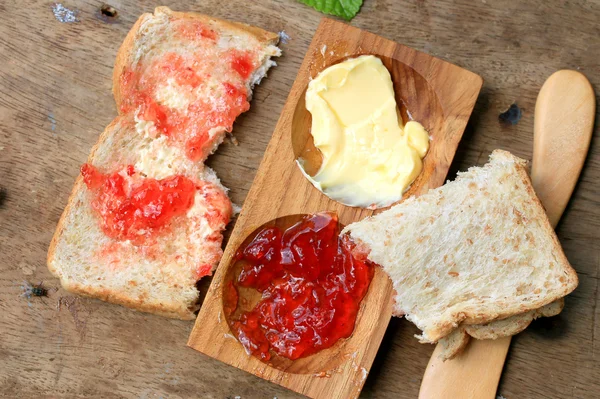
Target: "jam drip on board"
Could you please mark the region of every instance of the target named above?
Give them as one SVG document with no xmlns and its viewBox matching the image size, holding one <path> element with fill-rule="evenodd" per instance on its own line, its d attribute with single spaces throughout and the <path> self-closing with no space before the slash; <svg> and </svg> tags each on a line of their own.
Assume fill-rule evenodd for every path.
<svg viewBox="0 0 600 399">
<path fill-rule="evenodd" d="M 268 362 L 273 353 L 292 360 L 308 356 L 332 346 L 340 339 L 349 337 L 353 332 L 360 303 L 367 291 L 374 272 L 373 266 L 366 261 L 352 257 L 352 245 L 347 238 L 339 237 L 340 229 L 336 215 L 332 213 L 320 213 L 306 216 L 285 231 L 275 226 L 261 228 L 250 243 L 239 248 L 236 254 L 236 261 L 242 265 L 240 274 L 224 287 L 223 306 L 231 328 L 248 353 Z M 260 292 L 263 296 L 251 311 L 237 311 L 239 299 L 238 289 L 252 288 Z"/>
<path fill-rule="evenodd" d="M 136 173 L 133 165 L 128 165 L 125 169 L 125 173 L 130 179 L 117 172 L 109 174 L 104 174 L 90 164 L 84 164 L 81 168 L 81 172 L 84 182 L 93 195 L 92 207 L 100 216 L 100 224 L 105 234 L 109 237 L 119 240 L 130 240 L 137 244 L 142 244 L 148 238 L 164 227 L 174 218 L 185 213 L 193 206 L 196 186 L 190 179 L 184 176 L 173 176 L 160 180 L 149 178 L 136 178 Z"/>
</svg>

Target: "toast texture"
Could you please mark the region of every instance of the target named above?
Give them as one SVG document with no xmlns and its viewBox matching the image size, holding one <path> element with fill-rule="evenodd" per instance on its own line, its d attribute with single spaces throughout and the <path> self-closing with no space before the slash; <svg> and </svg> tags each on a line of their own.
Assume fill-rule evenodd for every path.
<svg viewBox="0 0 600 399">
<path fill-rule="evenodd" d="M 197 280 L 210 272 L 221 256 L 222 233 L 231 214 L 231 204 L 227 197 L 226 192 L 213 171 L 205 166 L 189 161 L 184 157 L 171 154 L 162 157 L 164 167 L 158 167 L 155 162 L 150 168 L 147 161 L 165 150 L 157 148 L 157 140 L 151 140 L 135 133 L 134 120 L 118 116 L 105 130 L 89 156 L 88 163 L 103 171 L 116 171 L 124 165 L 136 165 L 136 170 L 151 178 L 160 178 L 166 175 L 184 175 L 204 187 L 195 193 L 194 204 L 184 217 L 172 221 L 170 228 L 158 235 L 156 239 L 142 245 L 136 245 L 128 240 L 114 240 L 105 234 L 91 205 L 93 196 L 81 177 L 77 178 L 70 198 L 51 243 L 48 255 L 48 266 L 51 272 L 60 278 L 62 286 L 69 291 L 115 303 L 143 311 L 181 319 L 193 319 L 197 306 L 198 292 L 195 286 Z M 212 214 L 224 215 L 222 219 L 215 222 L 210 218 Z"/>
<path fill-rule="evenodd" d="M 260 82 L 270 68 L 277 64 L 271 59 L 282 54 L 276 45 L 279 39 L 278 34 L 240 23 L 232 22 L 192 12 L 175 12 L 166 7 L 157 7 L 153 14 L 143 14 L 128 34 L 117 54 L 113 72 L 113 93 L 119 113 L 135 113 L 137 131 L 153 135 L 154 121 L 136 103 L 132 109 L 132 96 L 130 84 L 154 89 L 157 102 L 170 108 L 178 108 L 180 114 L 189 115 L 199 106 L 222 110 L 227 107 L 221 100 L 228 96 L 222 84 L 226 82 L 241 85 L 250 101 L 253 87 Z M 209 144 L 195 160 L 201 161 L 214 152 L 231 128 L 232 121 L 206 125 Z M 182 82 L 182 74 L 163 73 L 172 66 L 159 62 L 165 58 L 171 59 L 173 63 L 182 63 L 185 67 L 198 69 L 202 82 Z M 190 125 L 182 124 L 184 138 L 172 137 L 171 145 L 202 132 L 201 124 L 195 122 Z M 233 55 L 244 56 L 247 76 L 240 76 L 232 70 Z M 214 115 L 196 112 L 191 119 L 215 119 Z"/>
<path fill-rule="evenodd" d="M 413 197 L 386 211 L 346 227 L 343 233 L 348 233 L 357 246 L 357 250 L 367 254 L 369 260 L 381 266 L 391 279 L 395 290 L 394 315 L 406 317 L 424 332 L 418 338 L 425 343 L 433 343 L 448 335 L 459 325 L 485 324 L 537 309 L 565 296 L 576 288 L 578 281 L 576 273 L 569 263 L 534 191 L 526 169 L 526 162 L 505 151 L 497 150 L 492 153 L 489 163 L 482 167 L 474 167 L 458 175 L 457 179 L 418 197 Z"/>
<path fill-rule="evenodd" d="M 224 46 L 250 47 L 257 46 L 263 48 L 259 63 L 262 65 L 253 72 L 253 79 L 250 79 L 249 87 L 260 82 L 266 71 L 275 63 L 269 57 L 278 56 L 282 53 L 276 46 L 279 40 L 279 35 L 250 25 L 225 20 L 193 12 L 181 12 L 173 11 L 167 7 L 162 6 L 155 8 L 154 13 L 145 13 L 140 16 L 126 37 L 118 51 L 115 61 L 113 72 L 113 94 L 119 110 L 123 100 L 120 90 L 120 80 L 123 73 L 128 67 L 138 62 L 143 58 L 148 57 L 149 50 L 156 47 L 160 47 L 160 37 L 148 35 L 149 31 L 156 30 L 160 32 L 168 29 L 169 21 L 173 19 L 195 20 L 205 24 L 221 32 L 224 37 L 220 39 Z M 168 48 L 163 48 L 163 53 Z"/>
<path fill-rule="evenodd" d="M 558 315 L 562 310 L 564 306 L 564 299 L 561 298 L 553 302 L 540 308 L 516 315 L 500 320 L 496 320 L 486 324 L 474 325 L 461 325 L 449 334 L 438 341 L 438 344 L 442 345 L 442 351 L 439 356 L 444 361 L 452 359 L 464 351 L 471 337 L 478 339 L 496 339 L 515 335 L 523 331 L 534 320 L 540 317 L 550 317 Z"/>
<path fill-rule="evenodd" d="M 441 345 L 442 350 L 439 356 L 444 361 L 452 359 L 458 355 L 463 352 L 470 340 L 470 336 L 465 330 L 465 328 L 459 326 L 449 334 L 442 338 L 438 341 L 438 345 Z"/>
<path fill-rule="evenodd" d="M 232 207 L 225 189 L 211 169 L 202 162 L 219 144 L 237 116 L 248 109 L 253 87 L 275 63 L 270 58 L 281 54 L 276 45 L 279 35 L 257 28 L 193 13 L 174 12 L 166 7 L 157 7 L 153 14 L 143 14 L 131 29 L 117 55 L 113 77 L 113 92 L 120 114 L 104 131 L 90 153 L 87 164 L 106 176 L 119 176 L 130 191 L 151 179 L 157 181 L 180 177 L 193 182 L 193 204 L 182 214 L 177 214 L 156 232 L 140 243 L 107 234 L 96 206 L 98 193 L 88 187 L 82 175 L 78 176 L 49 248 L 47 261 L 49 270 L 58 277 L 66 290 L 154 314 L 187 320 L 195 318 L 199 293 L 195 285 L 199 279 L 211 273 L 222 255 L 222 233 L 231 217 Z M 198 101 L 211 112 L 211 129 L 206 139 L 207 146 L 200 159 L 192 159 L 167 130 L 147 128 L 159 121 L 177 126 L 182 119 L 188 123 L 180 134 L 193 136 L 195 127 L 208 125 L 202 114 L 193 114 L 190 110 L 198 109 Z M 133 90 L 125 93 L 121 90 L 133 72 L 137 73 L 135 85 L 150 81 L 149 94 Z M 217 57 L 222 53 L 244 55 L 243 63 L 232 70 L 233 60 Z M 198 49 L 204 49 L 206 55 L 212 54 L 213 58 L 205 63 L 199 62 Z M 228 121 L 220 126 L 219 111 L 228 115 Z M 236 109 L 222 102 L 228 94 Z M 157 109 L 163 114 L 148 112 L 148 103 Z M 205 78 L 213 75 L 223 77 L 221 81 Z M 149 65 L 159 65 L 148 75 Z M 187 95 L 185 105 L 181 101 L 182 93 Z M 180 120 L 170 120 L 173 114 Z"/>
<path fill-rule="evenodd" d="M 445 361 L 452 359 L 463 352 L 471 337 L 478 339 L 496 339 L 515 335 L 523 331 L 534 320 L 540 317 L 550 317 L 558 315 L 562 310 L 564 306 L 564 297 L 540 308 L 516 315 L 500 320 L 496 320 L 486 324 L 474 325 L 462 325 L 437 342 L 442 345 L 442 351 L 439 356 Z"/>
<path fill-rule="evenodd" d="M 464 328 L 467 334 L 476 339 L 495 339 L 515 335 L 523 331 L 534 320 L 540 317 L 551 317 L 559 314 L 562 310 L 564 306 L 564 298 L 558 300 L 539 308 L 504 319 L 491 322 L 486 324 L 476 325 L 465 325 Z"/>
</svg>

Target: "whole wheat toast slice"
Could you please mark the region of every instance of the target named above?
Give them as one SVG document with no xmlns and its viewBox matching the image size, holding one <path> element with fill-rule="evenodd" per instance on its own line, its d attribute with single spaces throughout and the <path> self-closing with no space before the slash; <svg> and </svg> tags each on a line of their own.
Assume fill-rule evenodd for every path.
<svg viewBox="0 0 600 399">
<path fill-rule="evenodd" d="M 577 275 L 566 258 L 541 204 L 535 194 L 526 170 L 526 162 L 505 151 L 497 150 L 492 153 L 489 163 L 482 167 L 474 167 L 460 174 L 456 180 L 416 198 L 412 197 L 387 211 L 348 226 L 344 229 L 357 244 L 357 250 L 368 253 L 368 259 L 382 267 L 391 278 L 396 292 L 394 310 L 395 315 L 404 315 L 422 330 L 421 341 L 433 343 L 446 336 L 460 324 L 484 324 L 540 308 L 570 293 L 578 284 Z"/>
</svg>

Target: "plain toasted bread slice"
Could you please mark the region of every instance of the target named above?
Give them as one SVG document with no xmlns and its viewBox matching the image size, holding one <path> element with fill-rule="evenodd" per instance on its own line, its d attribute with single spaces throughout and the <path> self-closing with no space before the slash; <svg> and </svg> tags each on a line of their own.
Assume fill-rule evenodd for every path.
<svg viewBox="0 0 600 399">
<path fill-rule="evenodd" d="M 577 274 L 570 265 L 539 201 L 535 194 L 526 170 L 526 162 L 505 151 L 497 150 L 492 153 L 489 163 L 482 167 L 474 167 L 460 174 L 456 180 L 416 198 L 412 197 L 387 211 L 348 226 L 344 230 L 357 244 L 357 250 L 368 253 L 368 259 L 381 266 L 391 278 L 396 292 L 394 310 L 395 315 L 404 315 L 424 332 L 419 338 L 423 342 L 435 342 L 447 335 L 460 324 L 483 324 L 540 308 L 570 293 L 578 284 Z"/>
</svg>

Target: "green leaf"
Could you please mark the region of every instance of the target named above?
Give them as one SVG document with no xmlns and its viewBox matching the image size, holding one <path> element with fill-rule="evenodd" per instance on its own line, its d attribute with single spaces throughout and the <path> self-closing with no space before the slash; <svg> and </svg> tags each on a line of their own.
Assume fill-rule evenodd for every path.
<svg viewBox="0 0 600 399">
<path fill-rule="evenodd" d="M 321 12 L 328 14 L 337 16 L 349 21 L 358 13 L 363 3 L 363 0 L 298 0 L 301 2 L 312 7 Z"/>
</svg>

